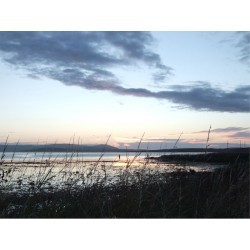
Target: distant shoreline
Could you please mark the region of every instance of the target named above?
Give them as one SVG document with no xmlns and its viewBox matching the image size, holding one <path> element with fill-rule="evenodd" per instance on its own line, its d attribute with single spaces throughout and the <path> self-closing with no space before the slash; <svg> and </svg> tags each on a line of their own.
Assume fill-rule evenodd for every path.
<svg viewBox="0 0 250 250">
<path fill-rule="evenodd" d="M 8 145 L 0 144 L 0 156 L 2 152 L 22 152 L 26 153 L 30 152 L 37 153 L 42 152 L 60 153 L 58 152 L 67 153 L 65 152 L 72 153 L 72 152 L 79 153 L 104 153 L 108 152 L 113 153 L 130 153 L 134 152 L 143 153 L 179 153 L 177 152 L 184 153 L 218 153 L 225 152 L 229 153 L 234 152 L 248 152 L 249 154 L 250 149 L 249 147 L 241 148 L 207 148 L 209 149 L 203 148 L 183 148 L 161 149 L 156 149 L 152 150 L 144 149 L 122 149 L 118 148 L 108 145 L 100 144 L 102 145 L 88 145 L 66 144 L 59 144 L 37 145 L 12 145 L 14 144 Z"/>
</svg>

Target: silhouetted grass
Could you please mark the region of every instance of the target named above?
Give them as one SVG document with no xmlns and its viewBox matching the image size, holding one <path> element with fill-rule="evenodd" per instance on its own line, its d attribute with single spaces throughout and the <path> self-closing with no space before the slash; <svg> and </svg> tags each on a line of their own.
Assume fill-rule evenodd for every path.
<svg viewBox="0 0 250 250">
<path fill-rule="evenodd" d="M 120 176 L 120 178 L 117 182 L 106 185 L 104 176 L 100 181 L 90 183 L 92 185 L 84 185 L 75 187 L 72 183 L 67 188 L 49 191 L 39 184 L 39 188 L 31 188 L 29 192 L 19 193 L 11 193 L 0 190 L 0 217 L 5 218 L 249 218 L 249 154 L 247 159 L 239 157 L 232 159 L 227 167 L 219 168 L 212 172 L 178 171 L 170 173 L 158 172 L 151 173 L 145 170 L 147 166 L 140 171 L 129 172 L 127 168 Z M 49 178 L 48 171 L 44 178 Z"/>
</svg>

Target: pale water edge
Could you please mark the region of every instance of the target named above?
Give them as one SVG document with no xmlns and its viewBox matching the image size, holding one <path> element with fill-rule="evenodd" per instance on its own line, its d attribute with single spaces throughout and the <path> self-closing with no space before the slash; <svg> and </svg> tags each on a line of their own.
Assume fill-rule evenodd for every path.
<svg viewBox="0 0 250 250">
<path fill-rule="evenodd" d="M 57 152 L 6 152 L 3 160 L 10 161 L 13 159 L 13 161 L 31 161 L 52 160 L 50 161 L 59 160 L 64 160 L 68 159 L 86 161 L 96 161 L 100 159 L 100 156 L 102 161 L 127 161 L 128 159 L 132 160 L 137 154 L 137 160 L 143 160 L 147 157 L 158 157 L 162 155 L 169 155 L 192 154 L 201 154 L 196 152 L 184 152 L 186 153 L 178 152 L 151 152 L 147 153 L 143 152 L 144 153 L 128 152 L 129 153 L 123 152 L 105 152 L 102 156 L 102 152 L 75 152 L 73 153 Z M 120 160 L 119 158 L 120 155 Z"/>
</svg>

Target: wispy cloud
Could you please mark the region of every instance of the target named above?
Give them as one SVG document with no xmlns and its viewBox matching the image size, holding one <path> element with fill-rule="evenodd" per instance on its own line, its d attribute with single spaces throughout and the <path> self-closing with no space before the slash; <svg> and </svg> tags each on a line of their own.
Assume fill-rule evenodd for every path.
<svg viewBox="0 0 250 250">
<path fill-rule="evenodd" d="M 212 129 L 211 132 L 211 136 L 216 135 L 227 140 L 244 140 L 250 142 L 250 127 L 228 127 L 224 128 L 220 128 Z M 195 132 L 192 134 L 197 134 L 204 135 L 208 133 L 208 131 L 204 131 L 206 130 L 202 131 Z"/>
<path fill-rule="evenodd" d="M 249 127 L 228 127 L 226 128 L 219 128 L 211 130 L 211 132 L 222 133 L 229 132 L 244 131 L 249 130 Z"/>
<path fill-rule="evenodd" d="M 239 60 L 244 63 L 250 66 L 250 32 L 237 32 L 237 37 L 238 35 L 239 39 L 235 46 L 238 48 L 239 52 Z"/>
<path fill-rule="evenodd" d="M 145 97 L 167 100 L 176 104 L 181 108 L 189 108 L 197 110 L 227 112 L 249 112 L 249 102 L 250 86 L 240 86 L 231 91 L 225 91 L 221 89 L 213 87 L 211 83 L 207 82 L 195 82 L 188 86 L 173 85 L 163 91 L 154 92 L 145 88 L 125 88 L 118 77 L 114 74 L 113 68 L 118 67 L 131 67 L 143 65 L 148 66 L 155 82 L 159 82 L 163 81 L 172 74 L 172 68 L 163 64 L 160 55 L 153 51 L 153 45 L 154 39 L 150 32 L 0 32 L 0 47 L 1 55 L 6 62 L 28 71 L 28 76 L 33 78 L 42 77 L 47 77 L 61 82 L 68 86 L 75 85 L 91 90 L 110 91 L 119 95 L 124 95 L 147 98 Z"/>
<path fill-rule="evenodd" d="M 207 133 L 209 132 L 204 130 L 205 131 L 201 131 L 190 133 L 184 132 L 183 137 L 178 140 L 180 134 L 171 134 L 171 136 L 175 135 L 175 138 L 171 137 L 143 137 L 140 148 L 143 149 L 158 149 L 167 148 L 169 149 L 175 147 L 182 148 L 205 147 L 206 145 Z M 230 147 L 237 147 L 239 146 L 237 141 L 241 140 L 243 142 L 247 143 L 247 147 L 250 142 L 250 131 L 248 127 L 229 127 L 225 128 L 218 128 L 211 130 L 210 147 L 226 147 L 226 143 L 230 141 Z M 121 148 L 127 147 L 130 148 L 137 148 L 138 144 L 141 139 L 140 137 L 115 137 L 114 140 L 119 144 Z M 190 134 L 195 136 L 192 138 L 190 138 Z M 185 138 L 186 135 L 189 138 Z M 197 137 L 194 135 L 199 135 Z M 177 139 L 178 142 L 176 146 Z"/>
<path fill-rule="evenodd" d="M 241 139 L 245 140 L 250 141 L 250 131 L 241 131 L 243 132 L 238 132 L 228 136 L 229 138 L 234 139 Z"/>
<path fill-rule="evenodd" d="M 239 132 L 243 132 L 250 129 L 250 127 L 227 127 L 225 128 L 221 128 L 211 129 L 211 133 L 230 133 Z M 204 130 L 203 131 L 193 132 L 196 133 L 208 133 L 208 131 Z"/>
</svg>

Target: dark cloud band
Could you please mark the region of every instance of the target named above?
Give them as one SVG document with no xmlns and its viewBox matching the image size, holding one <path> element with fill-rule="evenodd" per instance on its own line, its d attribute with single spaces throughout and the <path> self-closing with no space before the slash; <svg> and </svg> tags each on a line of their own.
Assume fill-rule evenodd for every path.
<svg viewBox="0 0 250 250">
<path fill-rule="evenodd" d="M 61 82 L 67 85 L 76 85 L 88 89 L 104 91 L 110 91 L 116 94 L 140 97 L 149 97 L 159 99 L 164 99 L 186 107 L 198 110 L 229 112 L 249 112 L 249 102 L 250 86 L 239 87 L 232 91 L 226 91 L 217 88 L 213 88 L 211 84 L 206 82 L 197 82 L 189 86 L 172 86 L 168 90 L 155 92 L 144 88 L 126 88 L 122 86 L 119 80 L 111 70 L 116 67 L 131 66 L 138 64 L 146 64 L 152 71 L 152 76 L 155 82 L 164 81 L 168 76 L 172 74 L 172 68 L 163 64 L 159 55 L 151 50 L 154 40 L 152 36 L 149 32 L 0 32 L 0 49 L 3 59 L 7 62 L 18 67 L 28 70 L 30 77 L 35 77 L 44 76 Z"/>
</svg>

